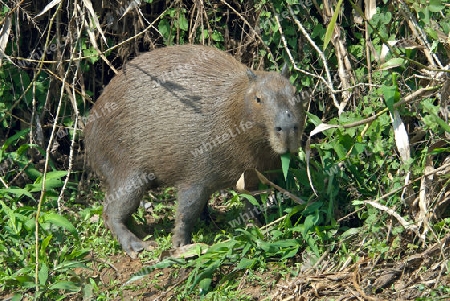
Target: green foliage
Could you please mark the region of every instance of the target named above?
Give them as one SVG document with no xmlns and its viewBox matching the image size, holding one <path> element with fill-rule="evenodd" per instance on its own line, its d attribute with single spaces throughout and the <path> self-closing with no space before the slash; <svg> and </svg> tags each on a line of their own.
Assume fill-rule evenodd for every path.
<svg viewBox="0 0 450 301">
<path fill-rule="evenodd" d="M 84 258 L 89 250 L 75 247 L 79 240 L 77 230 L 67 218 L 53 212 L 49 211 L 40 216 L 38 220 L 39 228 L 39 247 L 38 258 L 40 265 L 38 277 L 41 296 L 53 296 L 61 290 L 70 291 L 79 291 L 81 287 L 79 280 L 68 281 L 68 276 L 72 275 L 74 268 L 85 268 Z M 9 194 L 0 193 L 1 197 L 8 201 L 0 201 L 0 213 L 3 217 L 0 234 L 0 247 L 2 251 L 0 255 L 0 261 L 5 269 L 0 270 L 0 282 L 3 287 L 8 288 L 19 287 L 30 289 L 35 287 L 34 279 L 35 255 L 34 244 L 36 227 L 35 220 L 35 211 L 33 207 L 27 206 L 20 206 Z"/>
</svg>

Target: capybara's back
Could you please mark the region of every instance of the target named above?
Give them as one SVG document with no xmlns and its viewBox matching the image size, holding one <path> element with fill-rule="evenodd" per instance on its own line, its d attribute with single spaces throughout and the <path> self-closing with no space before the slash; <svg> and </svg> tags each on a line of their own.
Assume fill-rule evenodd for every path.
<svg viewBox="0 0 450 301">
<path fill-rule="evenodd" d="M 144 192 L 154 185 L 168 185 L 177 187 L 178 203 L 173 241 L 174 248 L 190 242 L 192 228 L 204 207 L 211 193 L 219 189 L 230 187 L 245 170 L 256 168 L 262 170 L 276 166 L 278 162 L 277 154 L 298 150 L 304 119 L 304 114 L 292 86 L 286 78 L 276 72 L 252 71 L 229 55 L 212 47 L 185 45 L 162 48 L 143 54 L 126 64 L 125 68 L 108 85 L 92 109 L 85 128 L 86 151 L 91 166 L 103 180 L 107 189 L 103 216 L 107 225 L 116 236 L 126 252 L 133 257 L 147 245 L 128 230 L 124 224 L 125 220 L 135 211 Z"/>
</svg>

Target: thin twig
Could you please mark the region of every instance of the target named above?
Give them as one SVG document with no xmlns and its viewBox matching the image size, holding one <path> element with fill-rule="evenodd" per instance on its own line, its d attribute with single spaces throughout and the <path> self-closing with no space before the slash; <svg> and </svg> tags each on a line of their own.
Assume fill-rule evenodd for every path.
<svg viewBox="0 0 450 301">
<path fill-rule="evenodd" d="M 62 206 L 61 201 L 63 197 L 66 188 L 69 181 L 73 166 L 74 147 L 75 143 L 77 127 L 78 127 L 79 113 L 76 101 L 76 92 L 75 88 L 78 77 L 78 72 L 80 68 L 79 61 L 77 61 L 77 67 L 73 75 L 72 84 L 72 90 L 68 89 L 68 86 L 63 84 L 62 89 L 66 90 L 68 95 L 73 94 L 69 98 L 71 101 L 72 107 L 75 115 L 74 118 L 73 133 L 69 152 L 68 167 L 67 173 L 57 201 L 58 211 L 61 212 L 62 210 Z M 77 29 L 77 36 L 81 36 L 81 29 L 82 23 Z M 73 59 L 76 51 L 76 47 L 75 46 L 71 55 Z M 81 55 L 81 50 L 80 48 L 77 55 Z M 62 82 L 65 83 L 65 80 Z"/>
<path fill-rule="evenodd" d="M 297 203 L 300 204 L 305 204 L 306 202 L 300 198 L 294 195 L 285 189 L 275 184 L 269 180 L 262 174 L 257 170 L 255 170 L 257 175 L 259 179 L 263 184 L 268 185 L 282 192 Z"/>
<path fill-rule="evenodd" d="M 319 55 L 323 63 L 324 67 L 327 77 L 325 81 L 326 86 L 327 86 L 330 91 L 330 94 L 334 104 L 337 109 L 339 109 L 340 105 L 336 98 L 335 93 L 337 92 L 335 92 L 331 78 L 331 75 L 328 66 L 327 61 L 324 54 L 315 43 L 309 35 L 305 28 L 303 26 L 295 15 L 295 14 L 290 6 L 289 8 L 289 12 L 295 23 L 306 38 Z"/>
<path fill-rule="evenodd" d="M 7 190 L 9 187 L 2 177 L 0 177 L 0 182 L 1 182 Z"/>
<path fill-rule="evenodd" d="M 418 228 L 415 224 L 407 222 L 404 218 L 400 216 L 397 212 L 390 208 L 386 206 L 373 201 L 365 200 L 367 201 L 362 201 L 366 204 L 371 205 L 371 206 L 387 213 L 397 219 L 397 220 L 404 228 L 408 230 L 412 230 L 422 241 L 423 239 L 418 230 Z"/>
<path fill-rule="evenodd" d="M 53 128 L 47 148 L 46 153 L 44 170 L 42 176 L 42 183 L 40 196 L 37 207 L 36 211 L 35 224 L 35 285 L 36 294 L 37 296 L 40 289 L 39 284 L 39 223 L 40 224 L 39 220 L 42 204 L 44 200 L 45 193 L 46 175 L 48 169 L 48 165 L 50 156 L 50 151 L 52 147 L 54 137 L 56 132 L 57 122 L 58 116 L 61 109 L 62 103 L 63 93 L 64 89 L 61 87 L 61 93 L 59 102 L 53 126 Z M 63 2 L 61 1 L 58 6 L 55 12 L 52 16 L 49 22 L 47 35 L 44 48 L 45 49 L 49 46 L 51 29 L 56 17 L 59 13 Z M 41 62 L 38 66 L 33 79 L 30 84 L 27 88 L 27 92 L 30 87 L 36 80 L 42 69 L 43 63 Z M 45 51 L 42 55 L 42 60 L 46 59 L 45 58 Z M 66 74 L 67 75 L 70 70 L 68 67 Z M 24 92 L 20 99 L 24 96 L 26 92 Z"/>
</svg>

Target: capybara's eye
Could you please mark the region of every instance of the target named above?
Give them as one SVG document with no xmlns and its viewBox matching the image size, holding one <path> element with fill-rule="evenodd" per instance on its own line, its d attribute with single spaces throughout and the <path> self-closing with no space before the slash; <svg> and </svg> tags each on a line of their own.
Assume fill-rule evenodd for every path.
<svg viewBox="0 0 450 301">
<path fill-rule="evenodd" d="M 256 101 L 257 103 L 261 103 L 262 101 L 260 97 L 256 97 Z"/>
</svg>

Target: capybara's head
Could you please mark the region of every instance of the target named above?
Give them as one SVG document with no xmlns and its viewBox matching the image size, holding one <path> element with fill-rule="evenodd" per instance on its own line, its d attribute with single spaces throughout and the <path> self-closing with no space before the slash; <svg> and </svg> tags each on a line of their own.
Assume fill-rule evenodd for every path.
<svg viewBox="0 0 450 301">
<path fill-rule="evenodd" d="M 249 87 L 245 99 L 245 106 L 248 116 L 252 116 L 254 125 L 262 129 L 267 136 L 271 146 L 274 151 L 279 154 L 283 154 L 287 152 L 296 152 L 300 146 L 301 134 L 301 127 L 303 126 L 302 109 L 300 99 L 295 97 L 295 89 L 286 77 L 284 67 L 282 74 L 274 72 L 267 72 L 259 73 L 248 70 L 247 74 L 249 78 Z"/>
</svg>

